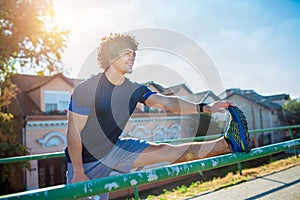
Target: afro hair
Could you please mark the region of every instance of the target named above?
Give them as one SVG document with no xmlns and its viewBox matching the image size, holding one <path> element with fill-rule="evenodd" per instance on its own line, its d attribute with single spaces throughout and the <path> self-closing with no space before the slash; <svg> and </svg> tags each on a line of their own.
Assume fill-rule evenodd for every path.
<svg viewBox="0 0 300 200">
<path fill-rule="evenodd" d="M 118 34 L 117 33 L 113 34 L 112 33 L 107 37 L 105 37 L 101 39 L 101 41 L 100 45 L 98 49 L 98 62 L 99 66 L 103 68 L 105 71 L 110 65 L 112 60 L 120 55 L 124 49 L 130 48 L 134 51 L 136 51 L 138 47 L 138 42 L 132 37 L 130 35 Z"/>
</svg>

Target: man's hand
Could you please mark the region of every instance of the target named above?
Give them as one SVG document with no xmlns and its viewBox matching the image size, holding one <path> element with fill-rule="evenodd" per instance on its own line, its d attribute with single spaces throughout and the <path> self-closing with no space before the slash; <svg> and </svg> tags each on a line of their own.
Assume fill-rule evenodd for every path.
<svg viewBox="0 0 300 200">
<path fill-rule="evenodd" d="M 91 180 L 84 174 L 86 173 L 74 173 L 72 180 L 72 183 L 79 182 L 80 182 Z"/>
<path fill-rule="evenodd" d="M 233 102 L 226 100 L 220 100 L 204 106 L 203 109 L 204 112 L 212 113 L 221 112 L 219 113 L 224 113 L 229 106 L 236 106 Z"/>
</svg>

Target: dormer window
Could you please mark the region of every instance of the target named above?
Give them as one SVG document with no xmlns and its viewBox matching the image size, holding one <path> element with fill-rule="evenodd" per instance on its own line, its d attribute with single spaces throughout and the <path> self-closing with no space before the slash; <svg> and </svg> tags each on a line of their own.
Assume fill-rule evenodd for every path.
<svg viewBox="0 0 300 200">
<path fill-rule="evenodd" d="M 70 98 L 70 92 L 66 91 L 52 91 L 48 90 L 44 92 L 45 111 L 46 113 L 51 114 L 57 114 L 62 113 L 68 109 Z"/>
</svg>

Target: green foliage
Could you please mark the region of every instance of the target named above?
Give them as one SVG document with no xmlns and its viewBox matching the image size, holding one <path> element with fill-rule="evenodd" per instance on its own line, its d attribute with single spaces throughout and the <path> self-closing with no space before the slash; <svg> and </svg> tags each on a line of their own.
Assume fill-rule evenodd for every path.
<svg viewBox="0 0 300 200">
<path fill-rule="evenodd" d="M 0 27 L 1 31 L 0 38 L 0 74 L 2 75 L 8 71 L 10 72 L 17 67 L 24 67 L 26 66 L 32 68 L 36 74 L 42 71 L 50 75 L 63 69 L 58 65 L 61 61 L 61 56 L 66 45 L 68 31 L 59 29 L 58 27 L 53 25 L 53 20 L 54 12 L 52 8 L 52 1 L 46 0 L 0 0 Z"/>
<path fill-rule="evenodd" d="M 173 192 L 177 191 L 179 193 L 183 194 L 187 192 L 188 190 L 187 186 L 183 185 L 179 186 L 177 186 L 176 189 L 173 189 Z"/>
<path fill-rule="evenodd" d="M 17 142 L 16 134 L 13 132 L 12 128 L 12 124 L 13 115 L 9 113 L 0 112 L 0 158 L 27 155 L 28 153 L 25 147 Z M 18 162 L 20 163 L 6 164 L 1 164 L 0 167 L 0 194 L 7 194 L 5 193 L 15 192 L 12 187 L 10 183 L 10 182 L 14 177 L 15 172 L 19 170 L 19 171 L 24 169 L 23 168 L 31 169 L 30 168 L 29 162 Z"/>
<path fill-rule="evenodd" d="M 283 111 L 281 115 L 280 116 L 281 119 L 285 125 L 293 125 L 300 124 L 300 99 L 294 99 L 289 101 L 283 105 Z"/>
<path fill-rule="evenodd" d="M 9 142 L 0 142 L 0 158 L 16 156 L 20 156 L 28 154 L 28 153 L 25 147 L 22 145 L 18 143 L 12 143 L 8 141 Z M 29 169 L 30 169 L 30 166 L 28 162 L 21 162 L 18 164 L 6 164 L 0 165 L 0 181 L 1 183 L 6 181 L 10 176 L 11 175 L 10 170 L 12 169 L 12 165 L 14 168 L 23 169 L 23 167 L 25 167 Z"/>
<path fill-rule="evenodd" d="M 31 74 L 44 75 L 52 75 L 63 70 L 61 64 L 61 56 L 66 46 L 68 31 L 60 29 L 52 23 L 54 14 L 51 0 L 0 0 L 0 157 L 6 157 L 26 155 L 28 153 L 25 147 L 18 143 L 18 139 L 12 128 L 12 123 L 13 115 L 7 111 L 13 97 L 15 98 L 18 90 L 16 86 L 11 82 L 10 77 L 12 73 L 16 73 L 21 68 L 30 69 Z M 30 164 L 26 163 L 17 163 L 10 165 L 0 165 L 0 183 L 1 193 L 11 192 L 11 186 L 10 182 L 16 169 L 28 168 Z"/>
</svg>

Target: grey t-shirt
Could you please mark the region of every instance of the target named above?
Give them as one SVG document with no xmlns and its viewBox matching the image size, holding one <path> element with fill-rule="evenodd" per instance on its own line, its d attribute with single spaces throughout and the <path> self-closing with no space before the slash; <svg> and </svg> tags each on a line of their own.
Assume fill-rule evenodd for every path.
<svg viewBox="0 0 300 200">
<path fill-rule="evenodd" d="M 95 161 L 100 159 L 109 153 L 113 146 L 117 141 L 136 106 L 138 102 L 144 103 L 147 98 L 154 93 L 146 86 L 133 82 L 126 78 L 124 82 L 120 85 L 114 85 L 109 81 L 104 73 L 101 73 L 83 82 L 76 87 L 72 95 L 69 110 L 79 114 L 88 116 L 86 123 L 80 134 L 82 139 L 83 150 L 82 154 L 84 163 Z M 68 154 L 68 150 L 66 147 L 66 157 L 68 162 L 71 162 Z"/>
</svg>

